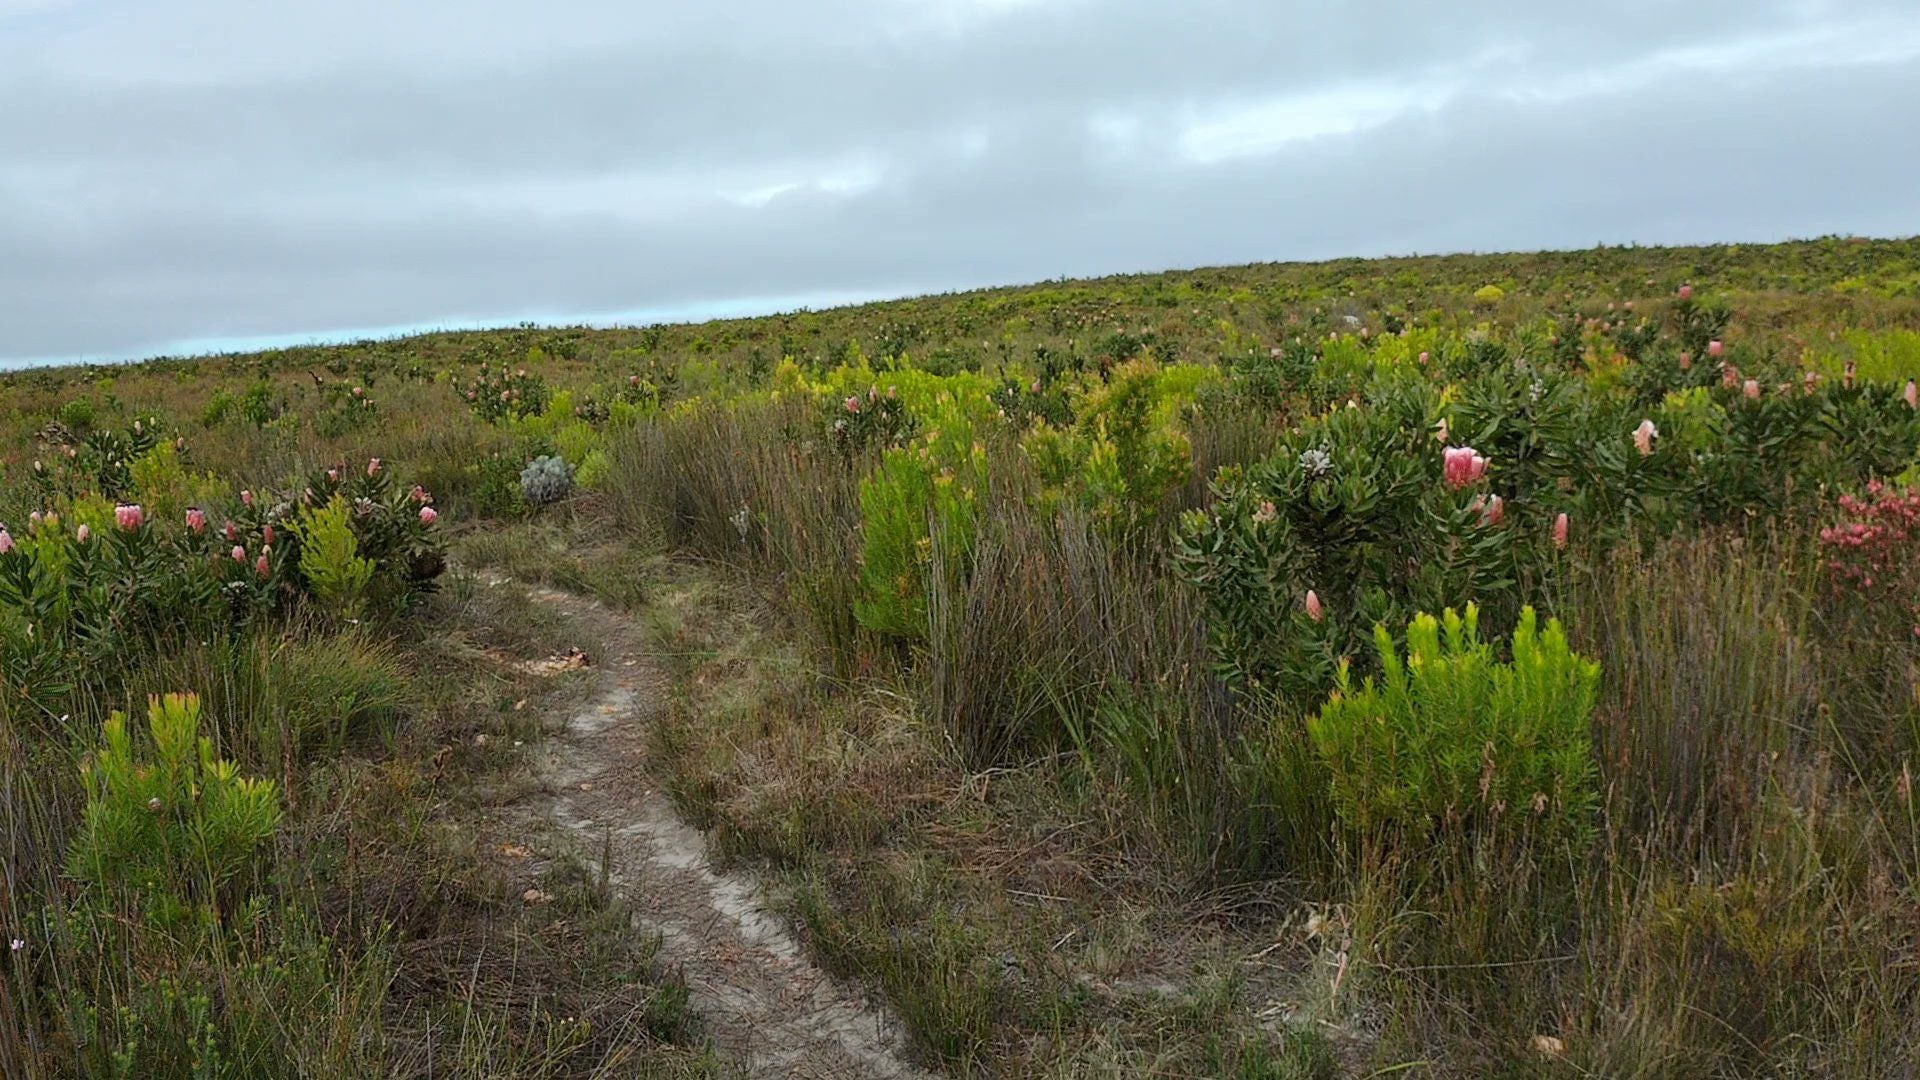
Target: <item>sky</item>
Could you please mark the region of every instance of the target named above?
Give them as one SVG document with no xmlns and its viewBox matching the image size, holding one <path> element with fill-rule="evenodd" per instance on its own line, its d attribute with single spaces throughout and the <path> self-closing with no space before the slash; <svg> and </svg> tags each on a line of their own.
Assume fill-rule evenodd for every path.
<svg viewBox="0 0 1920 1080">
<path fill-rule="evenodd" d="M 722 2 L 431 0 L 0 0 L 0 364 L 190 353 L 455 326 L 697 319 L 1068 276 L 1276 259 L 1920 233 L 1920 0 L 1716 0 L 1600 3 L 1342 0 L 741 0 Z"/>
</svg>

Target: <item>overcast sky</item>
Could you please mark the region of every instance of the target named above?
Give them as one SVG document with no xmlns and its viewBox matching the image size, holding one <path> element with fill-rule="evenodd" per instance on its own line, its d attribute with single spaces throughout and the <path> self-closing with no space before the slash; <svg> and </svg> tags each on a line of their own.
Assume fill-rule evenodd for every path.
<svg viewBox="0 0 1920 1080">
<path fill-rule="evenodd" d="M 740 0 L 712 2 L 429 0 L 0 0 L 0 360 L 131 357 L 406 328 L 505 322 L 705 316 L 1058 276 L 1249 261 L 1400 253 L 1920 232 L 1920 0 L 1532 3 L 1255 0 Z"/>
</svg>

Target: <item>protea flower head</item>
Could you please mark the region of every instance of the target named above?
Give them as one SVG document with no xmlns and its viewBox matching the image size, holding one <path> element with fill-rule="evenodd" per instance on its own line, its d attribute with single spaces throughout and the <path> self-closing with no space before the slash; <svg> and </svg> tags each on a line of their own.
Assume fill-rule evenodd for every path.
<svg viewBox="0 0 1920 1080">
<path fill-rule="evenodd" d="M 436 510 L 430 506 L 422 506 L 419 512 L 419 520 L 423 526 L 432 526 L 437 519 L 438 515 Z"/>
<path fill-rule="evenodd" d="M 0 555 L 10 554 L 15 548 L 15 543 L 13 537 L 4 527 L 0 527 Z"/>
<path fill-rule="evenodd" d="M 1910 378 L 1905 387 L 1903 397 L 1909 408 L 1920 409 L 1920 384 Z"/>
<path fill-rule="evenodd" d="M 207 518 L 203 511 L 197 508 L 190 508 L 187 513 L 186 518 L 187 526 L 193 533 L 198 534 L 203 532 L 207 524 Z"/>
<path fill-rule="evenodd" d="M 1304 606 L 1309 618 L 1316 622 L 1324 621 L 1324 611 L 1322 603 L 1315 590 L 1309 589 L 1305 595 Z"/>
<path fill-rule="evenodd" d="M 1724 355 L 1724 343 L 1718 339 L 1709 340 L 1708 347 L 1708 356 L 1718 358 Z"/>
<path fill-rule="evenodd" d="M 1486 459 L 1470 446 L 1447 447 L 1443 453 L 1443 474 L 1446 484 L 1456 489 L 1467 487 L 1484 477 L 1488 463 Z"/>
<path fill-rule="evenodd" d="M 244 564 L 246 560 L 246 553 L 243 546 L 236 544 L 231 551 L 231 557 L 235 562 Z"/>
<path fill-rule="evenodd" d="M 1682 301 L 1690 300 L 1693 292 L 1693 287 L 1689 284 L 1682 284 L 1678 290 L 1678 298 Z"/>
<path fill-rule="evenodd" d="M 1569 517 L 1566 512 L 1562 512 L 1557 515 L 1554 523 L 1552 535 L 1553 543 L 1556 549 L 1564 549 L 1567 545 L 1569 537 L 1570 525 Z"/>
<path fill-rule="evenodd" d="M 1653 451 L 1653 440 L 1658 434 L 1658 428 L 1651 419 L 1643 419 L 1634 432 L 1633 439 L 1637 449 L 1642 456 L 1649 456 Z"/>
<path fill-rule="evenodd" d="M 115 520 L 118 527 L 125 531 L 133 531 L 139 529 L 144 522 L 144 513 L 142 507 L 136 504 L 120 504 L 115 507 Z"/>
<path fill-rule="evenodd" d="M 1757 400 L 1761 397 L 1761 388 L 1758 379 L 1748 378 L 1743 385 L 1743 393 L 1748 399 Z"/>
</svg>

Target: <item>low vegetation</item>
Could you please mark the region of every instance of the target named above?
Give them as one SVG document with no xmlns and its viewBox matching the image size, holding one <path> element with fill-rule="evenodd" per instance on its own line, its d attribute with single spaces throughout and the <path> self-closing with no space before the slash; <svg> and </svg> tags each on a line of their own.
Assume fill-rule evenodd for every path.
<svg viewBox="0 0 1920 1080">
<path fill-rule="evenodd" d="M 562 631 L 474 569 L 596 594 L 650 627 L 673 692 L 652 736 L 653 769 L 721 856 L 757 867 L 824 967 L 885 997 L 928 1065 L 964 1075 L 1898 1076 L 1920 1068 L 1920 823 L 1913 792 L 1920 714 L 1920 240 L 1268 265 L 1044 285 L 675 328 L 508 330 L 6 376 L 0 528 L 0 927 L 15 944 L 0 975 L 0 1071 L 10 1075 L 700 1075 L 719 1071 L 676 983 L 578 856 L 541 859 L 533 904 L 492 810 L 521 782 L 543 703 L 566 694 L 508 661 L 556 651 Z"/>
</svg>

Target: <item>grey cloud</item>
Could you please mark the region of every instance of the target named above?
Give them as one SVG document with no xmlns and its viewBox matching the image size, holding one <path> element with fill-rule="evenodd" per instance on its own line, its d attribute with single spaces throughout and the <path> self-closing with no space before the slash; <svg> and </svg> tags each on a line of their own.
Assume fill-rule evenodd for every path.
<svg viewBox="0 0 1920 1080">
<path fill-rule="evenodd" d="M 101 72 L 138 38 L 94 37 L 106 53 L 76 61 L 67 43 L 89 27 L 87 7 L 0 23 L 0 358 L 141 353 L 185 339 L 672 308 L 746 297 L 882 292 L 1213 262 L 1601 242 L 1767 238 L 1849 231 L 1908 234 L 1920 226 L 1909 178 L 1920 163 L 1907 103 L 1920 99 L 1920 39 L 1911 53 L 1850 59 L 1847 44 L 1899 25 L 1895 4 L 1406 5 L 1035 1 L 1004 8 L 943 4 L 739 4 L 668 22 L 599 12 L 598 32 L 530 40 L 523 52 L 512 19 L 461 31 L 474 57 L 422 52 L 408 63 L 407 40 L 360 48 L 344 28 L 278 67 L 240 58 L 236 41 L 200 66 L 128 55 L 127 71 Z M 1202 163 L 1181 155 L 1181 132 L 1240 106 L 1360 86 L 1440 88 L 1350 132 Z M 818 187 L 851 160 L 871 162 L 872 174 L 844 190 Z M 1701 64 L 1698 58 L 1742 42 L 1774 43 L 1733 64 Z M 1096 131 L 1095 119 L 1120 116 L 1138 125 L 1117 144 Z M 416 50 L 432 48 L 433 18 L 418 15 Z M 755 206 L 736 197 L 792 185 Z"/>
</svg>

